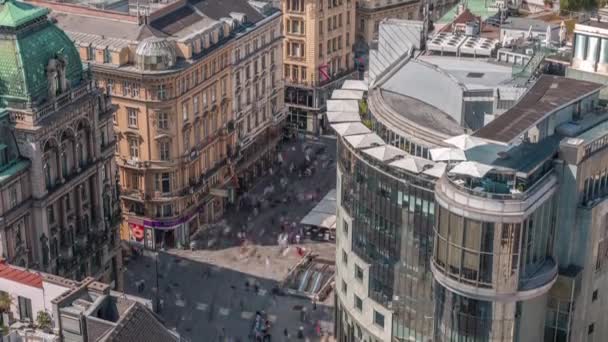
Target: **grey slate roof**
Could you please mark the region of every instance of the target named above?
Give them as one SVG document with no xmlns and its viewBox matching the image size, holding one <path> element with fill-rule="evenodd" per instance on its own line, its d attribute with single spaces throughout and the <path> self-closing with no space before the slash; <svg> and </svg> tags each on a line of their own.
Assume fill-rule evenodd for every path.
<svg viewBox="0 0 608 342">
<path fill-rule="evenodd" d="M 225 17 L 230 17 L 230 13 L 242 13 L 247 17 L 247 21 L 251 23 L 256 23 L 265 17 L 253 7 L 249 3 L 247 0 L 188 0 L 189 4 L 193 6 L 207 16 L 215 20 Z"/>
<path fill-rule="evenodd" d="M 179 341 L 179 338 L 167 329 L 155 314 L 141 303 L 135 302 L 133 305 L 117 323 L 117 326 L 97 341 L 101 342 L 164 342 Z"/>
</svg>

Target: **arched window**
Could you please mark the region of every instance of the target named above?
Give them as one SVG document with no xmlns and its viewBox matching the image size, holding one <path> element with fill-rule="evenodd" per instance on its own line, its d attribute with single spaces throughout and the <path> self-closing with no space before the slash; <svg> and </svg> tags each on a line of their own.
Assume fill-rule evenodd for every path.
<svg viewBox="0 0 608 342">
<path fill-rule="evenodd" d="M 64 178 L 68 178 L 67 177 L 69 173 L 68 164 L 68 156 L 65 150 L 61 152 L 61 164 L 62 174 Z"/>
<path fill-rule="evenodd" d="M 51 167 L 48 161 L 45 161 L 44 165 L 45 181 L 45 182 L 47 189 L 50 188 L 54 185 L 53 183 Z"/>
</svg>

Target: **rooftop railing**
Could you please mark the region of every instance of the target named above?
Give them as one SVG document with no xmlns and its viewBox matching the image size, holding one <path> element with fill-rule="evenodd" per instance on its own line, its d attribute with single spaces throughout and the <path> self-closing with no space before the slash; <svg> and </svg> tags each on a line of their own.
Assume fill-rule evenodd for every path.
<svg viewBox="0 0 608 342">
<path fill-rule="evenodd" d="M 480 180 L 473 180 L 469 177 L 464 176 L 447 174 L 446 178 L 451 185 L 466 193 L 474 196 L 497 200 L 525 200 L 535 193 L 536 190 L 546 183 L 547 183 L 553 174 L 553 170 L 549 170 L 531 185 L 527 187 L 520 183 L 520 185 L 514 184 L 513 186 L 508 184 L 505 182 L 497 182 L 487 178 L 483 178 Z M 495 189 L 490 191 L 491 188 Z"/>
</svg>

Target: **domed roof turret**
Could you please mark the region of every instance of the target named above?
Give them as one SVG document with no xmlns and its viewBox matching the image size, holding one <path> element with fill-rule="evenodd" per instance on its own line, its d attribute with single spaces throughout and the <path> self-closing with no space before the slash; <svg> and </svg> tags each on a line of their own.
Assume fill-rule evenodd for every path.
<svg viewBox="0 0 608 342">
<path fill-rule="evenodd" d="M 15 106 L 24 107 L 28 103 L 37 104 L 47 99 L 53 91 L 59 92 L 77 84 L 82 80 L 83 69 L 79 54 L 70 38 L 60 29 L 48 20 L 48 9 L 13 0 L 0 0 L 0 62 L 0 108 Z M 49 80 L 49 64 L 53 64 L 52 71 L 57 79 L 56 83 Z"/>
<path fill-rule="evenodd" d="M 172 43 L 161 37 L 151 36 L 146 38 L 139 43 L 136 50 L 136 64 L 139 69 L 144 70 L 164 70 L 172 68 L 175 65 L 177 56 L 175 49 Z"/>
</svg>

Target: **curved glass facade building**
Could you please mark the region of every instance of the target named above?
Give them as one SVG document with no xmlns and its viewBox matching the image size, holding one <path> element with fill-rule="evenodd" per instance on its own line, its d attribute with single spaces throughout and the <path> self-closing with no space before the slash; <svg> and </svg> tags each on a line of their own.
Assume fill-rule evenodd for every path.
<svg viewBox="0 0 608 342">
<path fill-rule="evenodd" d="M 339 273 L 344 286 L 336 289 L 342 302 L 353 303 L 356 315 L 363 317 L 358 320 L 349 320 L 342 317 L 340 329 L 345 336 L 364 336 L 363 329 L 373 330 L 365 335 L 397 337 L 404 340 L 430 338 L 432 331 L 432 284 L 433 280 L 430 270 L 432 248 L 433 220 L 435 209 L 432 179 L 385 165 L 357 150 L 344 139 L 340 139 L 338 146 L 339 151 L 338 170 L 339 193 L 338 197 L 341 232 L 337 232 L 339 242 L 338 257 L 341 262 Z M 339 315 L 344 315 L 343 310 L 339 310 Z"/>
<path fill-rule="evenodd" d="M 608 234 L 604 226 L 608 219 L 608 112 L 597 108 L 600 84 L 545 75 L 533 80 L 526 92 L 507 82 L 512 74 L 488 62 L 406 54 L 403 60 L 385 64 L 386 70 L 372 75 L 368 90 L 361 96 L 362 83 L 345 84 L 339 98 L 328 100 L 327 118 L 338 137 L 336 263 L 336 337 L 339 342 L 381 341 L 488 342 L 555 342 L 596 341 L 608 335 L 608 315 L 602 314 L 601 290 L 608 287 L 608 252 Z M 355 113 L 359 101 L 367 101 L 368 113 Z M 478 119 L 496 110 L 490 123 Z M 498 110 L 510 94 L 508 110 Z M 383 44 L 396 49 L 397 44 Z"/>
</svg>

